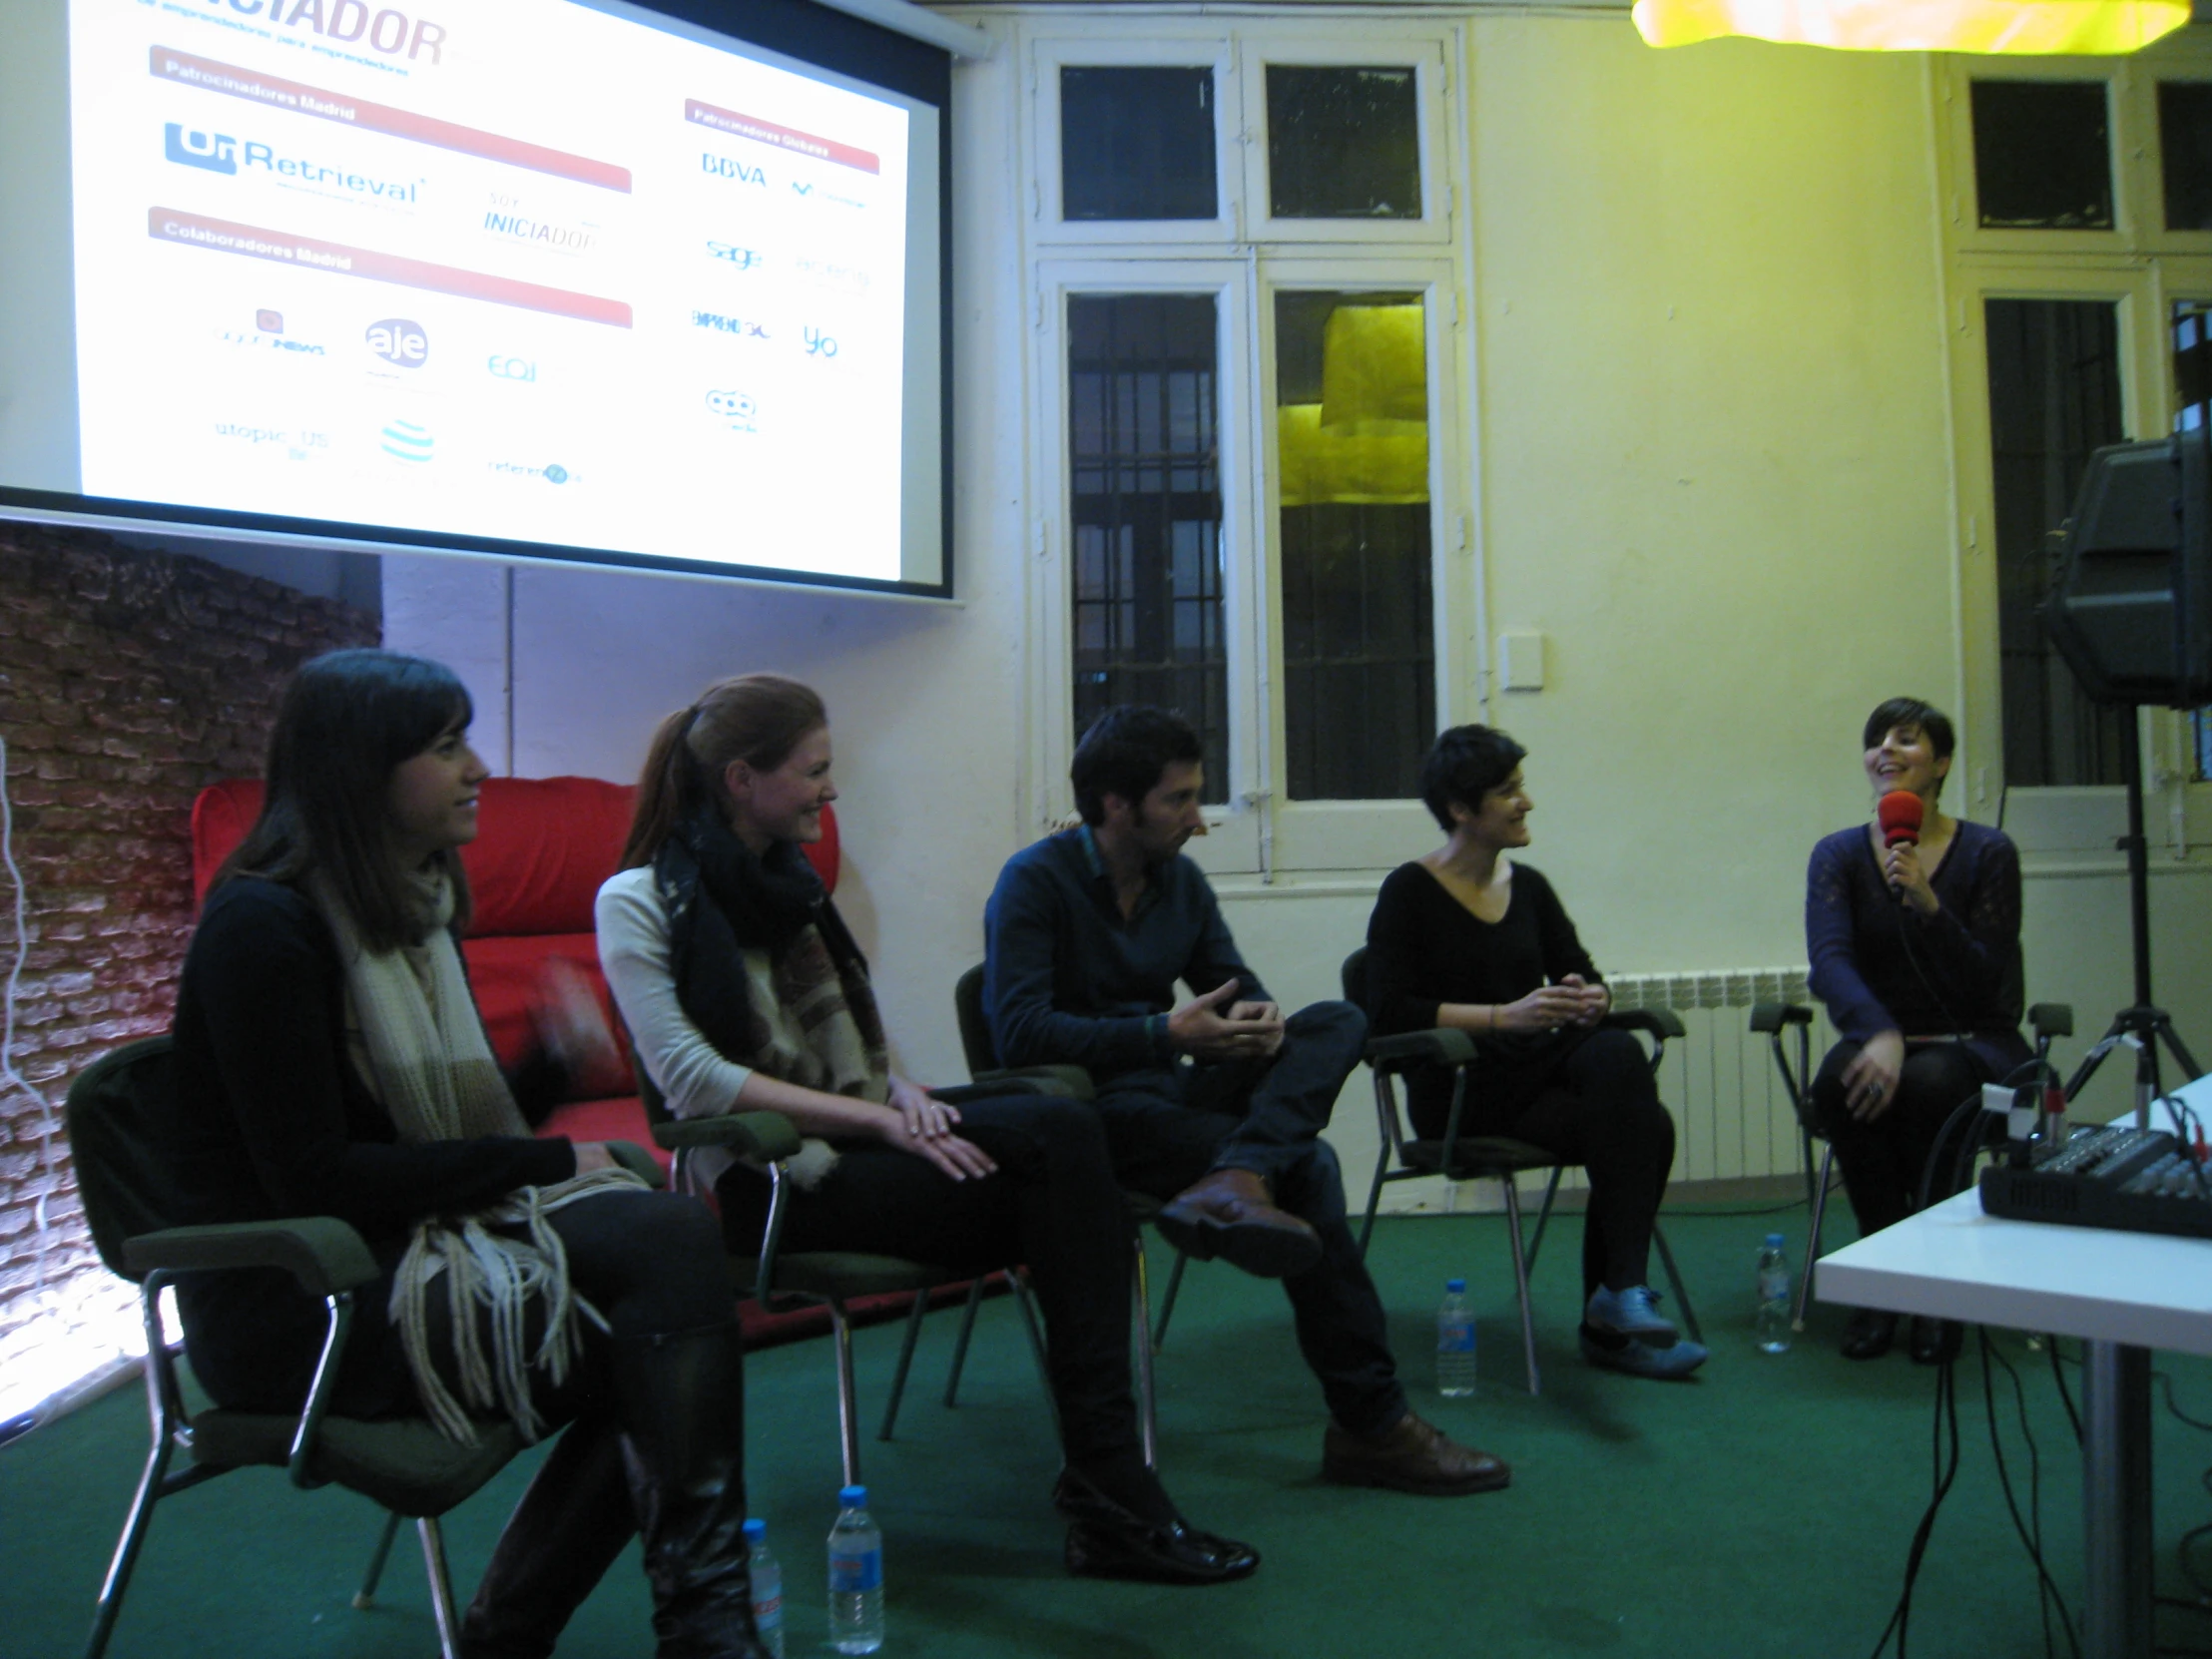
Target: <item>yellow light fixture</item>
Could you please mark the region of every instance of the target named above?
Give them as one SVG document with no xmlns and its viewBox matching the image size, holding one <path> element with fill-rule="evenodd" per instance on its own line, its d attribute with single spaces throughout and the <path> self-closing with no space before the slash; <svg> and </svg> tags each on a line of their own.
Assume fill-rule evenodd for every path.
<svg viewBox="0 0 2212 1659">
<path fill-rule="evenodd" d="M 1631 15 L 1642 38 L 1653 47 L 1677 47 L 1731 35 L 1840 49 L 2026 55 L 2110 55 L 2134 52 L 2190 21 L 2189 0 L 1636 0 Z"/>
<path fill-rule="evenodd" d="M 1286 508 L 1319 505 L 1416 504 L 1428 501 L 1428 447 L 1425 421 L 1376 418 L 1358 433 L 1325 423 L 1324 404 L 1307 403 L 1278 407 L 1281 503 Z"/>
</svg>

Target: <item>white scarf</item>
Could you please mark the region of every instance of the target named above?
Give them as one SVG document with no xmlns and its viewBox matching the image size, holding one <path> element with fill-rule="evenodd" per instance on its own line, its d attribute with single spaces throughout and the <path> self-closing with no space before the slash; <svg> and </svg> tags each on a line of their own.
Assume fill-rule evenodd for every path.
<svg viewBox="0 0 2212 1659">
<path fill-rule="evenodd" d="M 471 1414 L 500 1409 L 534 1443 L 545 1425 L 531 1402 L 528 1371 L 540 1370 L 558 1386 L 581 1347 L 583 1318 L 606 1331 L 605 1318 L 570 1288 L 564 1246 L 545 1218 L 565 1205 L 610 1189 L 645 1185 L 625 1170 L 582 1175 L 548 1187 L 525 1187 L 473 1215 L 419 1221 L 396 1272 L 388 1307 L 428 1417 L 449 1439 L 475 1444 Z M 310 892 L 337 937 L 345 981 L 348 1045 L 363 1076 L 405 1144 L 530 1134 L 490 1050 L 449 927 L 455 900 L 443 871 L 433 871 L 418 883 L 426 931 L 420 943 L 384 953 L 366 951 L 343 904 L 324 883 L 310 882 Z M 432 1362 L 426 1307 L 427 1289 L 440 1274 L 448 1276 L 453 1369 L 461 1388 L 457 1400 Z M 526 1320 L 533 1303 L 542 1304 L 546 1330 L 534 1350 L 527 1350 Z M 482 1309 L 490 1329 L 490 1353 L 486 1354 L 474 1310 Z M 510 1238 L 494 1228 L 523 1228 L 527 1238 Z"/>
</svg>

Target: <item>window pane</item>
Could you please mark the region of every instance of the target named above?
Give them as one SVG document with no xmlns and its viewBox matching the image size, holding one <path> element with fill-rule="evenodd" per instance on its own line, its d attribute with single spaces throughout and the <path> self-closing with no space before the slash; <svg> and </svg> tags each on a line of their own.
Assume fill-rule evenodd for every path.
<svg viewBox="0 0 2212 1659">
<path fill-rule="evenodd" d="M 1074 717 L 1077 737 L 1106 708 L 1125 702 L 1176 709 L 1197 727 L 1204 742 L 1207 803 L 1228 800 L 1229 758 L 1221 537 L 1217 325 L 1213 295 L 1082 295 L 1069 300 L 1069 367 L 1073 543 Z"/>
<path fill-rule="evenodd" d="M 1979 225 L 1987 229 L 2111 229 L 2114 223 L 2109 156 L 2106 90 L 2104 82 L 1974 81 L 1970 88 Z"/>
<path fill-rule="evenodd" d="M 1062 213 L 1066 221 L 1212 220 L 1218 217 L 1212 69 L 1205 67 L 1068 67 L 1061 69 Z"/>
<path fill-rule="evenodd" d="M 2048 540 L 2070 511 L 2091 451 L 2123 438 L 2116 303 L 2108 301 L 1992 299 L 1985 302 L 1998 572 L 2004 763 L 2007 783 L 2015 786 L 2116 784 L 2122 781 L 2121 740 L 2134 731 L 2132 714 L 2092 704 L 2047 638 L 2035 610 L 2045 596 L 2049 573 Z"/>
<path fill-rule="evenodd" d="M 1398 799 L 1416 796 L 1419 761 L 1435 729 L 1424 313 L 1419 294 L 1279 291 L 1276 297 L 1277 410 L 1282 491 L 1281 552 L 1288 794 L 1294 800 Z"/>
<path fill-rule="evenodd" d="M 1311 67 L 1267 65 L 1269 151 L 1272 210 L 1274 218 L 1420 218 L 1421 204 L 1415 71 L 1407 68 Z"/>
<path fill-rule="evenodd" d="M 2212 84 L 2163 82 L 2158 85 L 2165 223 L 2168 230 L 2212 231 Z"/>
</svg>

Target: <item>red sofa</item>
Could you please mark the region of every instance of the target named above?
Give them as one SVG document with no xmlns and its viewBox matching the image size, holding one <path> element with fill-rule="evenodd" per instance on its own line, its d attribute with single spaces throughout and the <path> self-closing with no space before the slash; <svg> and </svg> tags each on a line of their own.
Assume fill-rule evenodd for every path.
<svg viewBox="0 0 2212 1659">
<path fill-rule="evenodd" d="M 533 1038 L 529 1012 L 543 958 L 558 955 L 582 969 L 613 1020 L 613 1010 L 595 948 L 594 902 L 598 886 L 615 870 L 632 818 L 635 787 L 565 776 L 543 780 L 489 779 L 482 789 L 479 837 L 461 850 L 475 904 L 472 922 L 462 944 L 475 997 L 500 1063 L 511 1066 L 525 1056 Z M 195 902 L 203 902 L 212 876 L 259 817 L 264 791 L 259 780 L 229 780 L 202 791 L 192 811 Z M 626 1068 L 615 1075 L 580 1080 L 576 1098 L 558 1107 L 538 1133 L 587 1140 L 622 1139 L 653 1146 L 641 1106 Z M 750 1301 L 740 1309 L 752 1345 L 829 1330 L 828 1310 L 812 1306 L 787 1315 L 766 1316 Z M 805 850 L 826 883 L 834 890 L 841 860 L 833 809 L 825 809 L 823 839 Z M 855 1323 L 903 1314 L 911 1299 L 902 1295 L 856 1302 L 851 1310 Z M 932 1293 L 932 1304 L 965 1292 L 954 1286 Z"/>
<path fill-rule="evenodd" d="M 474 900 L 474 916 L 462 944 L 475 997 L 500 1063 L 511 1067 L 526 1055 L 533 1039 L 529 1010 L 544 958 L 560 957 L 582 970 L 612 1020 L 613 1010 L 597 955 L 593 911 L 597 888 L 615 870 L 631 820 L 636 788 L 593 779 L 566 777 L 538 780 L 490 778 L 481 790 L 480 835 L 461 851 Z M 258 780 L 231 780 L 203 790 L 192 811 L 195 901 L 204 901 L 209 882 L 260 814 L 264 788 Z M 624 1139 L 652 1145 L 632 1082 L 627 1072 L 579 1080 L 575 1098 L 559 1107 L 540 1132 L 583 1140 Z M 824 812 L 825 838 L 806 851 L 832 891 L 840 863 L 833 808 Z"/>
</svg>

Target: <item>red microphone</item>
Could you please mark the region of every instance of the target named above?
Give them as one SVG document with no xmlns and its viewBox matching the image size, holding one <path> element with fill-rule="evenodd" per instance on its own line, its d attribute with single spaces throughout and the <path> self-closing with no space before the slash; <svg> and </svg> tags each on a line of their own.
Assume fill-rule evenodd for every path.
<svg viewBox="0 0 2212 1659">
<path fill-rule="evenodd" d="M 1877 810 L 1878 822 L 1887 847 L 1918 843 L 1924 816 L 1924 806 L 1919 796 L 1910 791 L 1896 790 L 1887 793 L 1880 799 Z"/>
</svg>

